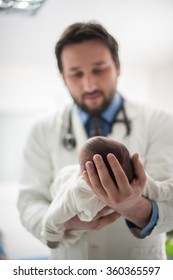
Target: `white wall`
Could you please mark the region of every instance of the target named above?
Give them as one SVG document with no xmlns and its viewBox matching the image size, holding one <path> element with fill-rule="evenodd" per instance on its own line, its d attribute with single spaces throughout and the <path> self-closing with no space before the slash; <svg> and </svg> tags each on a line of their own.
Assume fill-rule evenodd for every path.
<svg viewBox="0 0 173 280">
<path fill-rule="evenodd" d="M 111 33 L 117 38 L 120 47 L 121 73 L 121 77 L 119 83 L 119 88 L 126 96 L 137 100 L 141 102 L 148 102 L 163 107 L 165 110 L 172 111 L 173 96 L 173 35 L 173 0 L 103 0 L 87 1 L 75 0 L 71 1 L 47 0 L 36 16 L 30 16 L 18 14 L 0 14 L 0 36 L 1 40 L 0 49 L 0 127 L 2 134 L 0 141 L 0 179 L 13 179 L 18 176 L 19 168 L 19 159 L 17 165 L 15 159 L 20 157 L 19 153 L 25 140 L 25 136 L 30 123 L 30 117 L 32 121 L 36 114 L 51 110 L 56 110 L 61 103 L 61 107 L 65 104 L 69 97 L 57 69 L 54 53 L 55 44 L 60 34 L 67 25 L 75 21 L 85 21 L 94 19 L 104 24 Z M 10 122 L 12 128 L 8 127 Z"/>
<path fill-rule="evenodd" d="M 85 1 L 77 0 L 47 0 L 36 16 L 28 16 L 0 13 L 0 122 L 0 197 L 4 199 L 0 203 L 0 226 L 3 231 L 7 250 L 10 258 L 19 258 L 32 256 L 31 249 L 37 248 L 36 255 L 45 255 L 45 250 L 32 236 L 25 232 L 20 223 L 15 202 L 18 191 L 16 184 L 19 174 L 22 150 L 28 131 L 32 123 L 38 115 L 48 111 L 57 109 L 68 101 L 68 95 L 58 72 L 54 55 L 54 46 L 64 28 L 75 21 L 85 21 L 95 19 L 102 23 L 117 39 L 120 45 L 121 77 L 119 83 L 119 88 L 126 96 L 139 101 L 159 106 L 171 112 L 173 101 L 173 17 L 173 0 L 89 0 Z M 12 193 L 9 202 L 12 208 L 8 204 L 8 192 Z M 18 244 L 19 237 L 23 237 L 22 242 Z M 3 216 L 6 211 L 7 219 Z M 17 220 L 16 224 L 11 222 Z M 13 240 L 17 241 L 15 246 Z"/>
<path fill-rule="evenodd" d="M 54 46 L 59 36 L 65 27 L 75 21 L 85 21 L 95 19 L 104 24 L 107 28 L 118 40 L 120 47 L 120 56 L 123 70 L 121 88 L 125 90 L 127 94 L 143 101 L 146 96 L 150 97 L 154 102 L 155 98 L 152 84 L 160 84 L 167 75 L 172 76 L 173 72 L 171 66 L 173 62 L 173 38 L 172 34 L 173 28 L 173 0 L 167 0 L 91 0 L 86 1 L 76 0 L 70 1 L 68 0 L 47 0 L 36 16 L 25 16 L 14 14 L 7 14 L 2 13 L 0 16 L 0 36 L 1 40 L 0 49 L 0 111 L 18 110 L 22 111 L 43 110 L 58 106 L 58 98 L 66 100 L 67 96 L 57 70 L 54 54 Z M 157 80 L 158 68 L 164 67 L 165 71 L 162 75 L 161 79 Z M 162 103 L 163 95 L 159 85 L 157 89 L 157 97 Z M 172 82 L 166 77 L 167 82 L 166 91 L 172 91 Z"/>
<path fill-rule="evenodd" d="M 15 182 L 8 182 L 4 183 L 1 183 L 0 190 L 0 229 L 2 233 L 3 243 L 4 249 L 8 259 L 13 259 L 11 260 L 20 259 L 48 259 L 50 254 L 48 248 L 31 235 L 22 225 L 20 221 L 19 214 L 16 206 L 19 189 L 19 185 Z"/>
</svg>

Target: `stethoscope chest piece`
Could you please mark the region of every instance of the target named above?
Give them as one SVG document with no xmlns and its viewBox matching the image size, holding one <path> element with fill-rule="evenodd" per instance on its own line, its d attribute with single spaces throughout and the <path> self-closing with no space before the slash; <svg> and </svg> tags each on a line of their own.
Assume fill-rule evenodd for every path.
<svg viewBox="0 0 173 280">
<path fill-rule="evenodd" d="M 74 135 L 72 133 L 68 133 L 64 136 L 63 140 L 63 144 L 66 148 L 66 149 L 70 151 L 71 150 L 73 150 L 76 146 L 76 141 Z"/>
</svg>

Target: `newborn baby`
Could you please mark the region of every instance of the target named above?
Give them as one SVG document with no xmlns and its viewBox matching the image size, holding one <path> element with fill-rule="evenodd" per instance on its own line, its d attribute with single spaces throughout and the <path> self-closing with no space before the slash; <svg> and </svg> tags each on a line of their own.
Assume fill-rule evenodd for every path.
<svg viewBox="0 0 173 280">
<path fill-rule="evenodd" d="M 111 176 L 116 184 L 116 180 L 111 169 L 107 159 L 107 155 L 112 152 L 116 157 L 121 165 L 130 183 L 131 183 L 133 179 L 135 176 L 133 166 L 129 152 L 126 147 L 122 144 L 114 140 L 101 136 L 97 136 L 91 138 L 87 140 L 80 152 L 79 156 L 79 160 L 80 166 L 82 171 L 86 170 L 85 165 L 87 161 L 93 161 L 93 157 L 96 153 L 101 155 L 108 170 Z"/>
<path fill-rule="evenodd" d="M 77 215 L 80 220 L 87 222 L 93 220 L 97 213 L 103 209 L 106 206 L 91 189 L 83 178 L 82 173 L 85 169 L 85 165 L 87 161 L 93 161 L 93 156 L 96 154 L 101 154 L 113 180 L 116 182 L 114 176 L 107 160 L 107 154 L 112 153 L 116 156 L 122 167 L 130 183 L 131 183 L 135 176 L 130 155 L 127 149 L 123 144 L 102 136 L 97 136 L 88 139 L 82 148 L 79 155 L 79 164 L 66 166 L 60 170 L 53 183 L 50 189 L 52 197 L 52 202 L 47 212 L 43 222 L 43 228 L 42 235 L 47 242 L 47 244 L 50 248 L 54 248 L 62 246 L 71 246 L 79 240 L 86 231 L 73 230 L 71 231 L 64 231 L 64 223 L 73 217 Z M 147 181 L 143 193 L 143 195 L 158 202 L 161 201 L 168 200 L 173 201 L 173 179 L 171 178 L 167 181 L 160 182 L 156 184 L 154 180 L 147 174 Z"/>
<path fill-rule="evenodd" d="M 117 158 L 121 165 L 130 183 L 131 183 L 135 175 L 130 155 L 127 149 L 123 144 L 102 136 L 97 136 L 89 139 L 86 142 L 83 146 L 79 154 L 79 165 L 70 166 L 63 168 L 51 189 L 53 198 L 54 198 L 47 215 L 45 219 L 43 235 L 48 239 L 47 245 L 52 248 L 57 247 L 59 242 L 62 238 L 63 229 L 62 224 L 77 214 L 81 221 L 91 221 L 96 215 L 96 214 L 106 206 L 102 201 L 100 201 L 96 195 L 87 184 L 83 178 L 82 173 L 85 169 L 85 165 L 87 161 L 93 161 L 93 156 L 99 153 L 102 157 L 114 182 L 117 183 L 107 160 L 107 155 L 112 152 Z M 70 236 L 71 242 L 78 239 L 82 233 L 78 231 L 77 232 L 73 231 Z M 54 233 L 52 230 L 56 224 L 56 229 Z M 66 236 L 66 242 L 68 243 L 70 239 Z M 52 226 L 52 219 L 53 221 L 54 226 Z M 57 222 L 61 225 L 57 226 Z"/>
</svg>

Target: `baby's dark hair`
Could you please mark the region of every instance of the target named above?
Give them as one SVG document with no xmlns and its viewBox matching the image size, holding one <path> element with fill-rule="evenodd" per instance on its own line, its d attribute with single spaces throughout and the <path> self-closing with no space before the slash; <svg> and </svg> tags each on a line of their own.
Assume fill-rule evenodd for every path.
<svg viewBox="0 0 173 280">
<path fill-rule="evenodd" d="M 85 165 L 87 161 L 92 161 L 93 163 L 93 156 L 96 154 L 100 154 L 102 157 L 106 166 L 107 167 L 110 174 L 115 183 L 116 183 L 116 181 L 111 168 L 107 159 L 107 155 L 110 153 L 114 154 L 118 160 L 124 171 L 130 183 L 131 183 L 135 176 L 134 170 L 132 162 L 131 157 L 128 150 L 124 145 L 119 142 L 110 139 L 102 136 L 97 136 L 91 138 L 87 140 L 82 149 L 80 154 L 79 159 L 80 166 L 82 171 L 86 169 Z"/>
</svg>

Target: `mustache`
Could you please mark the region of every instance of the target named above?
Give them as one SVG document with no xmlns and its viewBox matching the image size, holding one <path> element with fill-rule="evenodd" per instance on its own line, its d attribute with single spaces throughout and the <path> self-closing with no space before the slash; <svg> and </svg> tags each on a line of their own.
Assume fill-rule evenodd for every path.
<svg viewBox="0 0 173 280">
<path fill-rule="evenodd" d="M 103 92 L 100 90 L 95 90 L 91 92 L 84 92 L 82 95 L 83 98 L 90 96 L 94 94 L 98 94 L 103 95 Z"/>
</svg>

